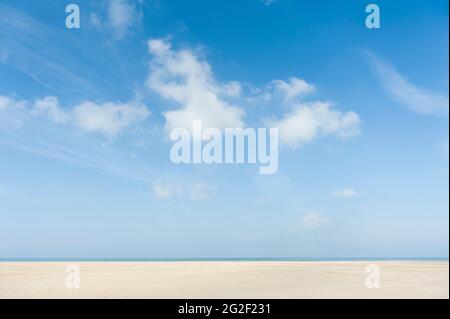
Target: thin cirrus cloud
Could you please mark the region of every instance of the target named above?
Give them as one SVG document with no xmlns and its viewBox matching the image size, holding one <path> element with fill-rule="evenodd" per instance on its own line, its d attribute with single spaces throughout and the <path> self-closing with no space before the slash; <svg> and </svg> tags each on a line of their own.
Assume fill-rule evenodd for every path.
<svg viewBox="0 0 450 319">
<path fill-rule="evenodd" d="M 0 195 L 17 200 L 18 201 L 26 203 L 33 205 L 43 205 L 47 204 L 46 202 L 38 198 L 33 197 L 35 196 L 30 196 L 26 194 L 12 190 L 8 187 L 2 187 L 2 185 L 0 185 Z"/>
<path fill-rule="evenodd" d="M 299 227 L 300 229 L 304 229 L 309 230 L 317 229 L 328 224 L 329 220 L 321 214 L 313 212 L 314 213 L 309 213 L 302 216 L 300 220 Z"/>
<path fill-rule="evenodd" d="M 346 188 L 344 189 L 333 191 L 331 192 L 331 196 L 334 198 L 353 198 L 358 196 L 358 192 L 355 190 L 350 188 Z"/>
<path fill-rule="evenodd" d="M 86 80 L 88 74 L 92 74 L 91 70 L 73 59 L 70 59 L 71 53 L 64 39 L 66 31 L 62 29 L 42 23 L 41 21 L 0 2 L 0 37 L 1 41 L 0 50 L 0 62 L 27 76 L 37 84 L 43 87 L 48 91 L 56 92 L 60 94 L 69 92 L 79 95 L 82 93 L 93 93 L 98 91 L 95 86 Z M 50 37 L 52 40 L 53 46 L 42 46 L 42 43 L 47 43 Z"/>
<path fill-rule="evenodd" d="M 142 173 L 133 172 L 132 170 L 113 164 L 106 160 L 97 158 L 90 154 L 77 150 L 72 149 L 48 142 L 44 140 L 33 140 L 28 137 L 25 139 L 10 133 L 3 132 L 0 136 L 0 145 L 4 145 L 29 154 L 47 158 L 75 166 L 98 170 L 115 176 L 129 179 L 137 182 L 146 183 L 157 174 L 145 178 Z"/>
<path fill-rule="evenodd" d="M 194 181 L 193 183 L 189 183 L 189 185 L 180 183 L 181 182 L 174 183 L 170 183 L 161 179 L 158 179 L 153 182 L 152 187 L 152 193 L 154 197 L 161 200 L 174 199 L 187 199 L 193 201 L 203 201 L 211 199 L 214 195 L 216 189 L 215 185 L 208 182 L 202 181 Z"/>
<path fill-rule="evenodd" d="M 259 1 L 265 5 L 265 6 L 269 6 L 277 1 L 278 0 L 261 0 Z"/>
<path fill-rule="evenodd" d="M 449 100 L 448 95 L 437 93 L 418 87 L 413 84 L 392 65 L 388 62 L 381 59 L 369 51 L 368 55 L 374 72 L 382 86 L 389 95 L 391 99 L 403 105 L 415 113 L 427 115 L 448 116 L 449 108 Z"/>
</svg>

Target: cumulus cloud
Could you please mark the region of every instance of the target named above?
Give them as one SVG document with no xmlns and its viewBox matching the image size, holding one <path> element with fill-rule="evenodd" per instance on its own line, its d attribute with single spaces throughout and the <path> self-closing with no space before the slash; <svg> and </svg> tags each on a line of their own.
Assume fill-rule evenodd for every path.
<svg viewBox="0 0 450 319">
<path fill-rule="evenodd" d="M 116 103 L 112 102 L 98 103 L 90 101 L 84 102 L 69 108 L 63 108 L 56 97 L 50 96 L 37 100 L 32 103 L 9 96 L 0 96 L 0 110 L 9 108 L 12 109 L 21 109 L 35 116 L 40 116 L 45 117 L 54 122 L 60 124 L 71 124 L 86 132 L 96 132 L 108 137 L 114 137 L 119 134 L 122 130 L 146 119 L 150 114 L 148 108 L 143 104 L 137 101 L 132 101 L 125 103 Z"/>
<path fill-rule="evenodd" d="M 325 217 L 317 213 L 309 213 L 301 217 L 300 224 L 301 225 L 299 225 L 301 229 L 306 229 L 310 230 L 319 228 L 329 223 L 329 220 Z"/>
<path fill-rule="evenodd" d="M 25 101 L 16 99 L 14 96 L 6 96 L 0 95 L 0 110 L 11 109 L 21 109 L 25 107 L 26 106 L 26 102 Z"/>
<path fill-rule="evenodd" d="M 312 141 L 318 137 L 333 136 L 344 139 L 356 136 L 360 133 L 359 127 L 360 123 L 360 117 L 354 112 L 344 112 L 334 109 L 330 103 L 322 102 L 314 102 L 310 103 L 302 103 L 295 106 L 293 111 L 287 114 L 278 121 L 272 121 L 270 124 L 271 127 L 278 127 L 280 142 L 293 148 Z"/>
<path fill-rule="evenodd" d="M 334 191 L 331 192 L 331 196 L 335 198 L 350 198 L 357 197 L 358 195 L 358 194 L 355 190 L 348 188 L 345 189 Z"/>
<path fill-rule="evenodd" d="M 223 98 L 236 96 L 240 95 L 240 85 L 236 82 L 219 84 L 214 77 L 210 65 L 195 52 L 187 49 L 174 50 L 168 41 L 161 39 L 148 40 L 148 48 L 153 57 L 151 65 L 151 71 L 147 83 L 148 87 L 159 94 L 164 98 L 175 102 L 179 105 L 179 109 L 163 112 L 168 130 L 179 127 L 191 129 L 193 120 L 201 120 L 205 127 L 225 128 L 230 127 L 236 128 L 244 126 L 244 111 L 240 108 L 229 103 Z"/>
<path fill-rule="evenodd" d="M 92 102 L 86 102 L 76 106 L 73 109 L 73 121 L 78 127 L 85 131 L 89 131 L 98 132 L 108 136 L 115 136 L 125 128 L 148 117 L 150 113 L 144 105 L 133 101 L 128 103 L 114 103 L 110 102 L 99 104 Z"/>
<path fill-rule="evenodd" d="M 410 82 L 396 70 L 396 68 L 387 62 L 383 61 L 370 52 L 369 56 L 373 69 L 381 84 L 393 100 L 405 106 L 412 111 L 421 114 L 448 116 L 449 108 L 449 99 L 447 95 L 432 92 L 416 86 Z"/>
<path fill-rule="evenodd" d="M 69 114 L 60 108 L 59 102 L 56 97 L 50 96 L 51 97 L 46 97 L 42 99 L 38 99 L 34 104 L 34 108 L 32 112 L 35 114 L 42 115 L 49 117 L 53 121 L 57 123 L 67 123 L 69 120 Z"/>
<path fill-rule="evenodd" d="M 152 187 L 152 193 L 155 198 L 163 200 L 175 198 L 176 199 L 187 199 L 193 201 L 203 201 L 208 200 L 212 198 L 215 192 L 216 187 L 212 184 L 207 182 L 201 181 L 196 181 L 192 183 L 187 184 L 187 183 L 184 184 L 179 182 L 175 183 L 171 183 L 163 180 L 159 179 L 154 181 Z"/>
<path fill-rule="evenodd" d="M 196 51 L 187 49 L 174 50 L 169 41 L 164 39 L 153 39 L 148 41 L 148 49 L 152 57 L 150 74 L 147 80 L 147 84 L 149 88 L 168 100 L 176 102 L 178 109 L 164 111 L 165 126 L 168 131 L 180 127 L 191 129 L 194 120 L 201 120 L 204 127 L 214 127 L 219 129 L 244 127 L 244 110 L 230 102 L 235 98 L 240 98 L 243 93 L 242 84 L 238 82 L 219 83 L 215 78 L 210 66 Z M 280 141 L 294 148 L 322 136 L 333 136 L 344 139 L 359 135 L 360 118 L 355 112 L 344 112 L 334 109 L 330 103 L 317 101 L 308 103 L 300 102 L 302 98 L 317 91 L 315 86 L 297 77 L 291 77 L 287 80 L 273 80 L 263 89 L 257 89 L 255 94 L 271 99 L 275 96 L 281 96 L 285 104 L 292 109 L 279 119 L 273 119 L 267 122 L 269 126 L 279 128 Z"/>
<path fill-rule="evenodd" d="M 295 77 L 291 77 L 288 81 L 276 80 L 272 81 L 273 86 L 274 84 L 275 89 L 278 93 L 282 94 L 286 103 L 291 101 L 296 98 L 310 94 L 315 92 L 315 87 L 303 80 Z"/>
<path fill-rule="evenodd" d="M 122 39 L 132 28 L 139 20 L 139 14 L 137 9 L 135 5 L 131 3 L 127 0 L 108 0 L 104 3 L 106 3 L 105 13 L 93 12 L 90 15 L 90 22 L 92 26 L 99 28 L 105 27 L 109 29 L 113 32 L 116 39 Z"/>
</svg>

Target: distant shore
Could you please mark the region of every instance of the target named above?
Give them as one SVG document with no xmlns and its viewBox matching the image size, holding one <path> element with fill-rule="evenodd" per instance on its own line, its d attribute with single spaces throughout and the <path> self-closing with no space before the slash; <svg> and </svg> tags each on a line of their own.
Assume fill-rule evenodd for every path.
<svg viewBox="0 0 450 319">
<path fill-rule="evenodd" d="M 449 260 L 403 260 L 317 261 L 298 261 L 289 259 L 284 261 L 267 260 L 185 261 L 172 260 L 168 261 L 117 261 L 113 260 L 97 261 L 68 260 L 60 261 L 0 261 L 0 298 L 425 298 L 449 298 Z"/>
</svg>

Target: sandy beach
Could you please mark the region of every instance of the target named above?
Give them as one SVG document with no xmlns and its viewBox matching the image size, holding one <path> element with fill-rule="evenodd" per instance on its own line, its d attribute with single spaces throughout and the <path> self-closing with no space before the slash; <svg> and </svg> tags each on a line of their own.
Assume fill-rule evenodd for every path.
<svg viewBox="0 0 450 319">
<path fill-rule="evenodd" d="M 69 262 L 0 262 L 0 298 L 449 298 L 449 262 L 414 261 L 370 262 L 363 262 Z M 366 267 L 373 263 L 379 270 L 379 288 L 367 288 L 366 282 L 371 273 L 366 273 Z"/>
</svg>

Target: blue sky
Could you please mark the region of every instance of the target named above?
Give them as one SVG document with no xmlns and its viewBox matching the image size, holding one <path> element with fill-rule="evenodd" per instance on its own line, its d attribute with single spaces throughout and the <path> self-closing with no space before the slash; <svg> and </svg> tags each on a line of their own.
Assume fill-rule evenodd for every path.
<svg viewBox="0 0 450 319">
<path fill-rule="evenodd" d="M 449 237 L 448 36 L 448 1 L 374 1 L 381 9 L 381 29 L 365 28 L 365 1 L 201 1 L 130 1 L 73 1 L 81 10 L 81 29 L 66 29 L 65 1 L 4 1 L 0 2 L 0 258 L 90 257 L 94 258 L 285 257 L 447 257 Z M 174 165 L 170 160 L 169 128 L 187 123 L 184 115 L 192 113 L 218 128 L 240 125 L 252 127 L 278 126 L 280 133 L 279 169 L 275 175 L 260 175 L 254 165 Z"/>
</svg>

